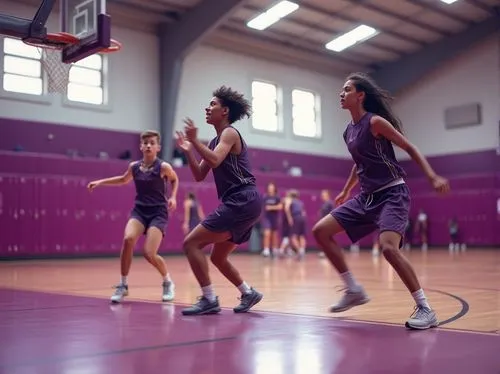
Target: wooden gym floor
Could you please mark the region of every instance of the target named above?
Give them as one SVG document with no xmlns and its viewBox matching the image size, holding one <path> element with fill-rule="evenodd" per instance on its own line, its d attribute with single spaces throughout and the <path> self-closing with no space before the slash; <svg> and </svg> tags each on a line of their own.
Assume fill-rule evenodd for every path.
<svg viewBox="0 0 500 374">
<path fill-rule="evenodd" d="M 290 371 L 313 373 L 362 373 L 364 369 L 354 365 L 356 355 L 351 352 L 347 361 L 340 364 L 323 351 L 343 347 L 355 337 L 360 341 L 353 345 L 369 344 L 373 349 L 411 351 L 409 337 L 423 339 L 419 344 L 439 346 L 440 358 L 430 356 L 425 351 L 426 359 L 412 369 L 408 369 L 408 357 L 392 362 L 390 371 L 383 360 L 363 357 L 364 364 L 385 372 L 449 372 L 467 372 L 500 373 L 500 359 L 496 353 L 500 345 L 500 250 L 469 249 L 465 252 L 450 253 L 446 250 L 430 250 L 426 252 L 415 250 L 406 253 L 415 267 L 432 306 L 437 311 L 441 324 L 439 328 L 408 335 L 403 325 L 413 310 L 413 301 L 395 273 L 382 257 L 372 257 L 370 252 L 347 253 L 348 262 L 357 279 L 363 284 L 372 299 L 369 303 L 337 315 L 328 314 L 327 308 L 341 296 L 335 289 L 342 285 L 338 276 L 326 260 L 319 258 L 315 252 L 308 253 L 304 261 L 298 262 L 292 258 L 270 259 L 258 255 L 234 254 L 232 260 L 247 282 L 264 293 L 264 300 L 247 315 L 234 315 L 230 309 L 217 316 L 182 317 L 180 311 L 184 305 L 193 303 L 200 292 L 184 256 L 166 256 L 165 260 L 176 285 L 176 298 L 173 304 L 161 304 L 161 279 L 154 269 L 141 257 L 134 258 L 129 279 L 130 297 L 121 305 L 113 307 L 114 318 L 127 312 L 126 324 L 119 327 L 123 341 L 123 329 L 137 329 L 137 324 L 157 326 L 159 318 L 171 330 L 177 328 L 177 340 L 194 334 L 195 324 L 204 331 L 221 318 L 229 324 L 238 323 L 238 332 L 230 339 L 251 339 L 253 331 L 262 331 L 259 340 L 266 352 L 282 352 L 272 345 L 279 340 L 282 344 L 306 342 L 323 353 L 322 366 L 315 369 L 298 363 L 290 356 L 299 348 L 291 349 L 283 359 L 283 367 L 269 366 L 268 371 L 255 369 L 264 360 L 257 341 L 245 343 L 234 351 L 252 352 L 246 361 L 229 364 L 223 352 L 209 354 L 213 357 L 212 369 L 203 372 L 238 373 L 277 373 Z M 89 352 L 75 356 L 67 346 L 63 349 L 69 356 L 61 354 L 60 340 L 78 341 L 96 338 L 86 336 L 85 328 L 69 332 L 64 328 L 56 341 L 49 344 L 49 337 L 37 344 L 47 344 L 49 352 L 33 361 L 26 362 L 26 345 L 33 343 L 21 326 L 33 334 L 44 327 L 34 323 L 39 318 L 78 321 L 84 325 L 107 315 L 98 308 L 110 308 L 109 299 L 113 291 L 112 286 L 119 281 L 119 259 L 40 260 L 0 262 L 0 334 L 16 343 L 0 348 L 0 372 L 21 373 L 42 365 L 52 374 L 67 372 L 61 365 L 61 360 L 79 369 L 84 359 L 91 373 L 114 373 L 108 365 L 118 365 L 112 359 L 117 355 L 136 366 L 146 359 L 138 356 L 137 349 L 144 350 L 143 355 L 150 355 L 151 346 L 130 348 L 131 341 L 125 340 L 114 351 L 100 340 L 104 353 Z M 237 304 L 238 291 L 211 266 L 212 279 L 222 307 L 231 308 Z M 226 338 L 220 336 L 227 327 L 222 325 L 193 341 L 153 346 L 166 354 L 181 345 L 217 343 L 221 350 Z M 155 373 L 165 369 L 165 364 L 152 365 L 120 372 Z M 470 366 L 464 361 L 443 359 L 446 351 L 451 356 L 482 360 L 484 367 Z M 202 372 L 203 360 L 189 370 L 172 361 L 170 368 L 182 372 Z M 480 350 L 470 351 L 471 339 L 485 339 Z M 158 330 L 152 330 L 150 339 L 142 338 L 149 342 L 164 338 Z M 10 318 L 20 326 L 18 330 L 13 330 L 5 324 Z M 382 349 L 371 337 L 378 336 L 387 346 Z M 274 329 L 281 332 L 280 338 L 266 336 Z M 138 320 L 131 325 L 131 310 L 136 311 Z M 165 322 L 157 313 L 168 313 L 170 320 Z M 178 356 L 194 355 L 193 348 Z M 208 353 L 201 348 L 197 348 L 200 356 Z M 439 337 L 430 331 L 442 331 Z M 325 339 L 320 345 L 315 339 Z M 160 311 L 154 305 L 162 305 Z M 261 316 L 257 320 L 249 316 Z"/>
</svg>

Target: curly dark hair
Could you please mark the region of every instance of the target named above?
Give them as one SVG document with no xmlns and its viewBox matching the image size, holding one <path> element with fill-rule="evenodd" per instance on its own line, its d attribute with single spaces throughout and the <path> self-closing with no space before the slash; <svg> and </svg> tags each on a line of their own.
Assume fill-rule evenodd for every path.
<svg viewBox="0 0 500 374">
<path fill-rule="evenodd" d="M 376 114 L 387 120 L 398 132 L 403 133 L 403 129 L 401 121 L 393 112 L 390 105 L 390 101 L 393 99 L 389 92 L 379 87 L 375 81 L 368 75 L 360 72 L 348 74 L 347 80 L 351 80 L 357 91 L 365 93 L 365 99 L 363 103 L 363 106 L 366 111 Z"/>
<path fill-rule="evenodd" d="M 246 117 L 250 118 L 251 114 L 251 105 L 249 101 L 243 97 L 244 95 L 230 88 L 231 87 L 222 86 L 214 91 L 212 95 L 220 100 L 222 106 L 227 107 L 229 111 L 228 119 L 230 124 L 242 119 L 246 116 Z"/>
</svg>

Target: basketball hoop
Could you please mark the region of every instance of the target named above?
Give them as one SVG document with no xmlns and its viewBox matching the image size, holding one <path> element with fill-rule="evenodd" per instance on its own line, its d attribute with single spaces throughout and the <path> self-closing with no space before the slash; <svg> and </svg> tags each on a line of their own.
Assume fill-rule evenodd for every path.
<svg viewBox="0 0 500 374">
<path fill-rule="evenodd" d="M 48 84 L 47 88 L 49 93 L 66 93 L 69 80 L 69 74 L 72 64 L 67 64 L 62 61 L 62 50 L 69 46 L 75 45 L 80 43 L 80 39 L 72 34 L 64 32 L 57 33 L 48 33 L 43 40 L 23 39 L 24 44 L 36 47 L 41 56 L 40 60 L 44 70 L 47 72 L 48 80 Z M 110 47 L 99 50 L 99 53 L 108 54 L 121 50 L 122 44 L 116 40 L 111 39 Z"/>
</svg>

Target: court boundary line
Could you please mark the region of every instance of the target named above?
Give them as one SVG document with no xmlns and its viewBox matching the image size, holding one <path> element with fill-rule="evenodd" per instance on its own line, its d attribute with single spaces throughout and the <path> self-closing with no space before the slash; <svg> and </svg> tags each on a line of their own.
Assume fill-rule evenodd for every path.
<svg viewBox="0 0 500 374">
<path fill-rule="evenodd" d="M 404 323 L 389 322 L 358 319 L 354 318 L 334 315 L 330 316 L 313 315 L 295 312 L 282 312 L 257 309 L 255 309 L 250 312 L 274 315 L 293 316 L 303 318 L 330 320 L 334 320 L 355 323 L 386 326 L 405 329 L 410 332 L 414 330 L 405 328 Z M 19 288 L 0 287 L 0 289 L 15 291 L 23 291 L 37 293 L 43 293 L 55 295 L 60 295 L 101 300 L 107 300 L 109 305 L 123 305 L 129 303 L 144 303 L 158 305 L 170 305 L 182 307 L 188 307 L 193 304 L 178 302 L 163 302 L 131 297 L 129 297 L 125 303 L 114 304 L 108 301 L 110 297 L 94 295 L 81 295 L 69 293 L 69 291 L 39 291 L 31 289 Z M 488 331 L 471 330 L 447 327 L 441 330 L 444 331 L 492 336 L 498 337 L 499 333 Z M 228 307 L 221 307 L 221 311 L 232 312 L 232 308 Z M 447 295 L 446 291 L 432 290 Z M 463 300 L 457 296 L 458 301 Z M 201 316 L 188 316 L 194 318 Z M 467 305 L 469 304 L 464 300 Z"/>
</svg>

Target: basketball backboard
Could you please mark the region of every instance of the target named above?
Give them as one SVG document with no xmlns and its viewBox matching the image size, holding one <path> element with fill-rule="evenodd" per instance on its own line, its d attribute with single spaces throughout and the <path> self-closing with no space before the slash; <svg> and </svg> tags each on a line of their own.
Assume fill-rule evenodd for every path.
<svg viewBox="0 0 500 374">
<path fill-rule="evenodd" d="M 110 16 L 106 14 L 106 0 L 61 0 L 61 31 L 72 34 L 80 39 L 80 43 L 68 46 L 62 50 L 62 60 L 66 63 L 75 62 L 100 51 L 104 48 L 109 48 L 111 44 L 111 21 Z"/>
</svg>

